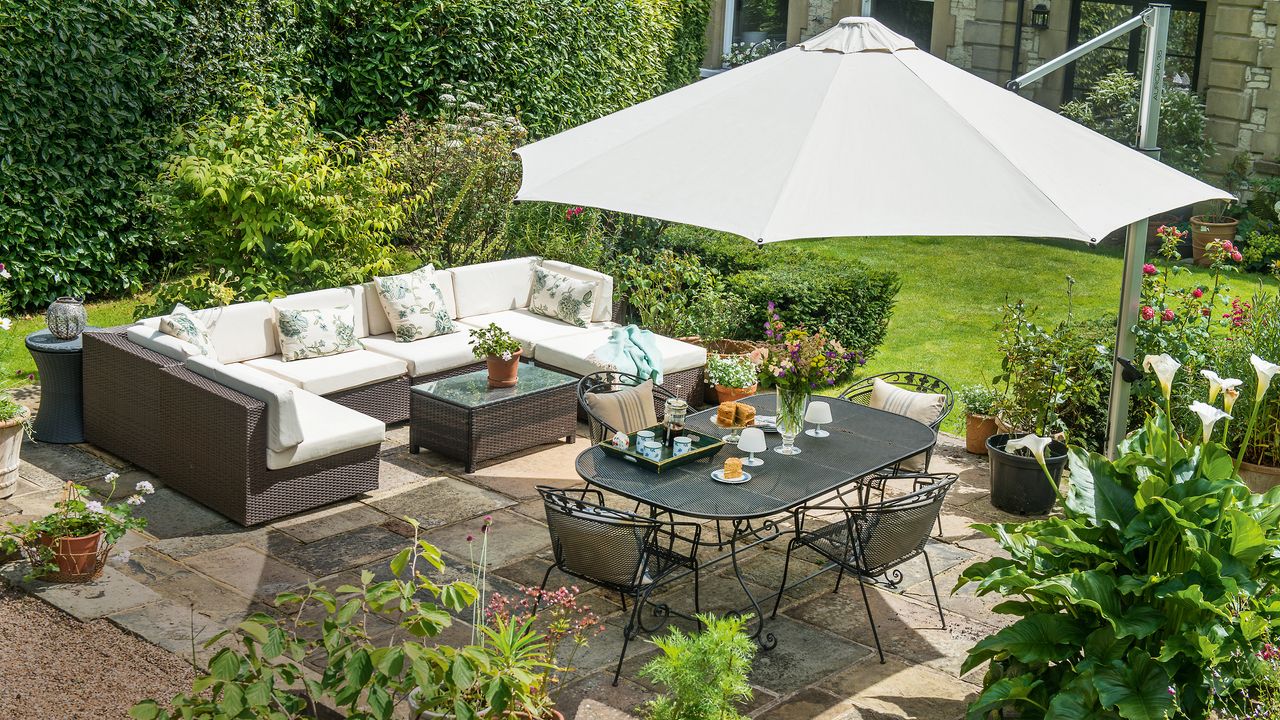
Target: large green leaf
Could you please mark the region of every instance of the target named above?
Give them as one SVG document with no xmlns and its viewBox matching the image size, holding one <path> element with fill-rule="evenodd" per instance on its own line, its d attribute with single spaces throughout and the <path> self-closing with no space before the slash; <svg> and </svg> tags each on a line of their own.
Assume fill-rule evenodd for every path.
<svg viewBox="0 0 1280 720">
<path fill-rule="evenodd" d="M 962 672 L 967 672 L 990 658 L 1006 654 L 1028 664 L 1062 661 L 1077 655 L 1085 637 L 1085 629 L 1072 617 L 1060 614 L 1038 614 L 1025 617 L 979 642 L 971 651 L 962 668 Z"/>
<path fill-rule="evenodd" d="M 1231 554 L 1245 564 L 1250 564 L 1254 562 L 1271 549 L 1263 529 L 1254 518 L 1236 509 L 1227 510 L 1227 518 L 1231 526 L 1230 545 Z"/>
<path fill-rule="evenodd" d="M 1128 524 L 1136 512 L 1133 492 L 1123 487 L 1111 462 L 1104 456 L 1078 448 L 1071 448 L 1069 452 L 1070 486 L 1066 501 L 1067 509 L 1079 514 L 1098 524 L 1106 524 L 1118 530 Z"/>
<path fill-rule="evenodd" d="M 966 720 L 986 720 L 987 714 L 1010 704 L 1027 698 L 1043 683 L 1032 675 L 1026 674 L 1018 676 L 1003 678 L 991 684 L 969 707 L 966 716 Z"/>
<path fill-rule="evenodd" d="M 1174 707 L 1173 695 L 1170 688 L 1171 679 L 1164 667 L 1139 650 L 1134 650 L 1127 656 L 1127 662 L 1116 661 L 1095 671 L 1093 681 L 1101 703 L 1104 707 L 1116 709 L 1124 720 L 1162 720 L 1168 717 Z"/>
</svg>

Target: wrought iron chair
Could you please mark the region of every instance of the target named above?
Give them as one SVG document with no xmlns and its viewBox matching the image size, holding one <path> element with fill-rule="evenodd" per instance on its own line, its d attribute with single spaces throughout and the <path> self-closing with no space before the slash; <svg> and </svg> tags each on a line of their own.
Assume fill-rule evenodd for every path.
<svg viewBox="0 0 1280 720">
<path fill-rule="evenodd" d="M 940 618 L 945 629 L 945 620 L 926 547 L 932 527 L 938 518 L 947 492 L 957 479 L 956 474 L 915 475 L 919 489 L 906 495 L 859 506 L 805 506 L 794 511 L 795 533 L 788 544 L 783 576 L 773 611 L 776 617 L 785 590 L 792 551 L 798 547 L 808 547 L 830 561 L 824 568 L 797 583 L 802 583 L 827 570 L 838 567 L 840 572 L 835 589 L 837 593 L 846 570 L 857 578 L 881 662 L 885 660 L 866 590 L 866 581 L 882 576 L 892 588 L 902 582 L 901 564 L 918 556 L 924 557 Z M 833 512 L 843 515 L 838 520 L 815 528 L 805 528 L 806 519 L 813 525 L 813 512 Z"/>
<path fill-rule="evenodd" d="M 652 628 L 644 626 L 642 611 L 650 595 L 682 570 L 692 572 L 694 581 L 694 610 L 700 612 L 700 585 L 696 549 L 700 540 L 701 528 L 698 524 L 656 519 L 606 507 L 600 491 L 589 489 L 563 490 L 539 485 L 538 490 L 543 500 L 550 535 L 554 561 L 545 574 L 539 591 L 544 591 L 552 570 L 557 569 L 569 576 L 618 593 L 626 611 L 628 596 L 632 599 L 631 611 L 613 681 L 616 686 L 630 640 L 640 631 L 651 633 L 659 629 L 670 615 L 670 608 L 656 606 L 655 613 L 663 616 L 663 622 Z"/>
<path fill-rule="evenodd" d="M 615 392 L 619 390 L 641 384 L 643 380 L 634 375 L 612 371 L 599 371 L 582 377 L 578 383 L 577 394 L 580 408 L 588 423 L 592 443 L 598 443 L 613 435 L 619 428 L 613 428 L 589 408 L 585 395 L 592 393 L 596 394 Z M 666 399 L 677 396 L 661 385 L 654 384 L 653 391 L 656 418 L 661 421 Z M 630 432 L 643 428 L 632 428 L 625 431 Z"/>
</svg>

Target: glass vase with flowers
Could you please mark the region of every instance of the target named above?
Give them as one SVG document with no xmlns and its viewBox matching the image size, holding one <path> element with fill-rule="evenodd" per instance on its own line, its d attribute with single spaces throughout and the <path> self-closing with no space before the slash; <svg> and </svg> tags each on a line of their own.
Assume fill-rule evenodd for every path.
<svg viewBox="0 0 1280 720">
<path fill-rule="evenodd" d="M 860 352 L 847 350 L 822 328 L 811 331 L 802 326 L 789 327 L 781 318 L 773 301 L 768 304 L 770 318 L 765 327 L 768 344 L 768 359 L 761 369 L 762 380 L 772 383 L 777 391 L 777 426 L 783 442 L 775 451 L 785 455 L 798 454 L 802 451 L 794 446 L 795 438 L 803 428 L 803 420 L 810 392 L 826 388 L 832 388 L 851 377 L 855 370 L 866 362 Z"/>
</svg>

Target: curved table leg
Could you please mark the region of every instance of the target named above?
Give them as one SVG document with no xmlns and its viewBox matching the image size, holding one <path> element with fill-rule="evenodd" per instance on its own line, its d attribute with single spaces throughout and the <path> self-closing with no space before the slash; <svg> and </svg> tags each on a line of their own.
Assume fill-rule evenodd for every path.
<svg viewBox="0 0 1280 720">
<path fill-rule="evenodd" d="M 750 636 L 765 650 L 773 649 L 777 644 L 777 640 L 773 633 L 765 631 L 765 618 L 759 603 L 749 588 L 742 574 L 737 555 L 737 542 L 742 533 L 744 521 L 734 521 L 734 532 L 730 539 L 730 557 L 735 576 L 752 606 L 757 625 Z"/>
</svg>

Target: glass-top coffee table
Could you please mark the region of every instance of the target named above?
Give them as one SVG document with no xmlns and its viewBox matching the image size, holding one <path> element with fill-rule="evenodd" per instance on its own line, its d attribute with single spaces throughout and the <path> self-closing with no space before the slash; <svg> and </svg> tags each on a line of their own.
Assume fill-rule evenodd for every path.
<svg viewBox="0 0 1280 720">
<path fill-rule="evenodd" d="M 577 427 L 576 377 L 521 362 L 517 385 L 506 388 L 489 388 L 486 369 L 415 385 L 411 392 L 409 451 L 415 454 L 424 448 L 465 462 L 467 473 L 474 472 L 477 463 L 564 438 L 567 443 L 575 442 Z"/>
</svg>

